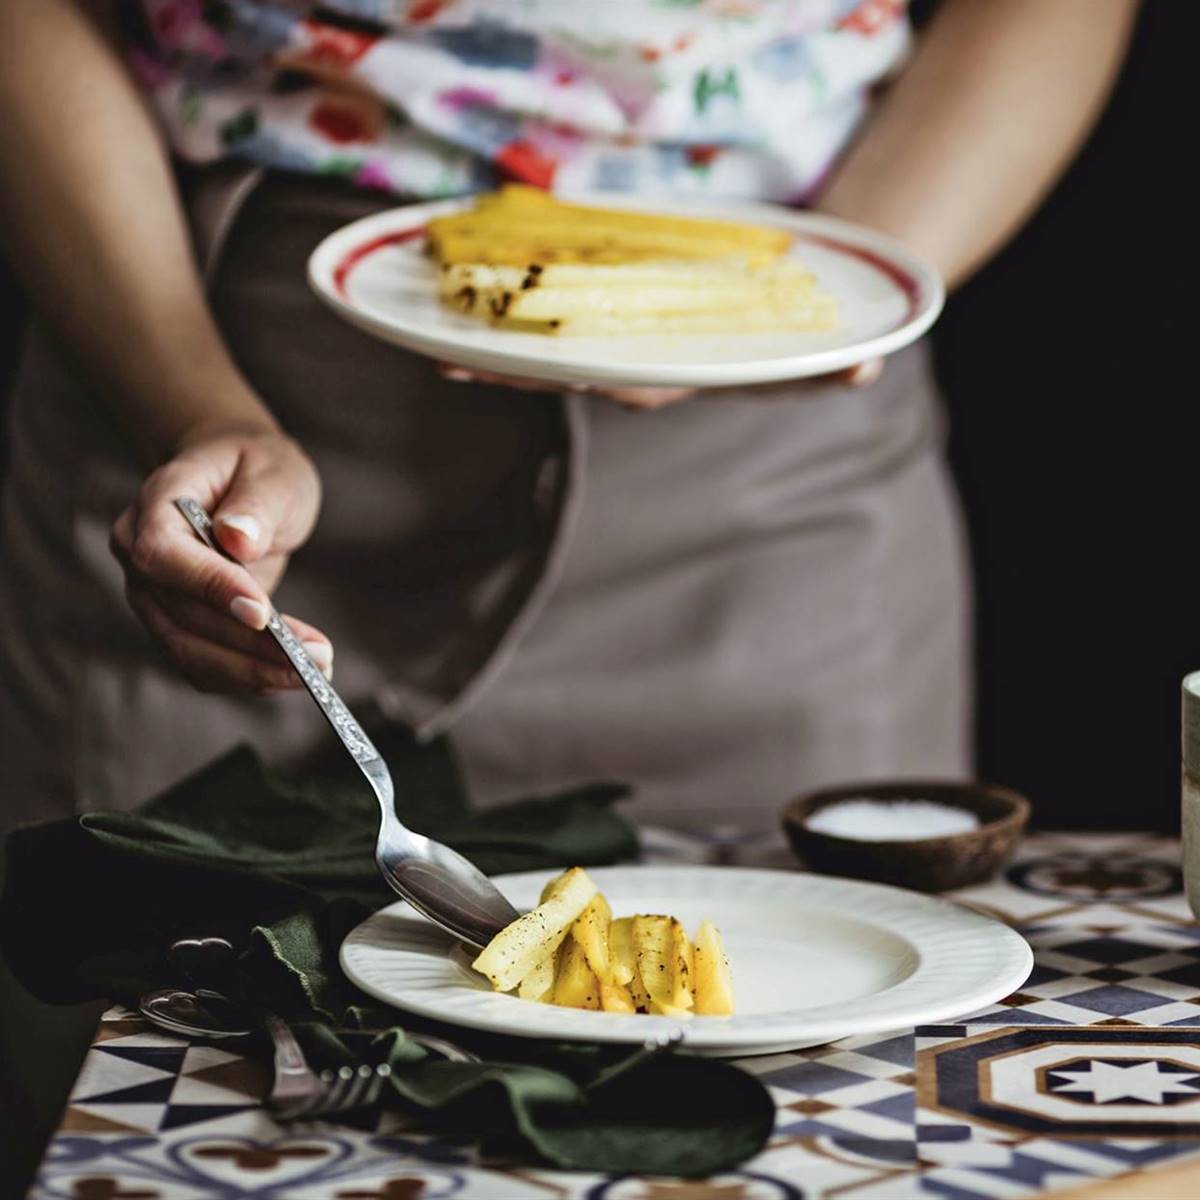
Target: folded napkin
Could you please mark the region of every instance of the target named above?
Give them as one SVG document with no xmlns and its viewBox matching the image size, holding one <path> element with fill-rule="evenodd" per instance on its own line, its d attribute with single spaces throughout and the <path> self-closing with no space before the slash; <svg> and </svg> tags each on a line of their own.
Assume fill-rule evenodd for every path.
<svg viewBox="0 0 1200 1200">
<path fill-rule="evenodd" d="M 348 761 L 311 773 L 302 786 L 266 770 L 253 752 L 241 747 L 133 813 L 102 812 L 16 830 L 7 840 L 4 894 L 0 898 L 0 946 L 12 970 L 35 995 L 54 1004 L 108 998 L 134 1004 L 142 993 L 179 983 L 166 958 L 166 949 L 180 937 L 224 936 L 240 951 L 230 988 L 293 1022 L 318 1066 L 346 1062 L 362 1054 L 361 1041 L 337 1030 L 376 1028 L 369 1057 L 392 1062 L 397 1103 L 423 1114 L 428 1125 L 479 1141 L 488 1152 L 539 1159 L 564 1168 L 698 1176 L 729 1168 L 761 1149 L 773 1124 L 773 1104 L 758 1080 L 726 1064 L 674 1053 L 589 1091 L 586 1084 L 611 1060 L 611 1051 L 517 1039 L 489 1039 L 448 1031 L 489 1060 L 480 1065 L 433 1061 L 394 1024 L 397 1010 L 381 1009 L 350 984 L 337 965 L 340 942 L 367 914 L 395 899 L 373 864 L 377 804 Z M 636 832 L 611 807 L 628 789 L 607 783 L 480 812 L 471 809 L 450 746 L 443 740 L 427 745 L 387 733 L 378 738 L 396 784 L 397 811 L 406 824 L 459 850 L 488 873 L 608 863 L 636 857 Z"/>
</svg>

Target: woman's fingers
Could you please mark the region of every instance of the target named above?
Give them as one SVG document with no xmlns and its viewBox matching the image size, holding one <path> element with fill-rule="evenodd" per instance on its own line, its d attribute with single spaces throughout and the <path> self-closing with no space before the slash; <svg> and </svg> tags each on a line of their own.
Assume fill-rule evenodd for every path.
<svg viewBox="0 0 1200 1200">
<path fill-rule="evenodd" d="M 509 387 L 519 390 L 560 394 L 565 391 L 601 395 L 629 408 L 652 410 L 678 403 L 694 395 L 696 388 L 607 388 L 598 385 L 578 384 L 565 385 L 471 369 L 440 363 L 438 368 L 443 377 L 460 382 L 475 382 Z M 884 365 L 883 358 L 873 358 L 838 372 L 813 378 L 807 381 L 810 386 L 833 384 L 858 388 L 870 386 L 880 378 Z"/>
<path fill-rule="evenodd" d="M 155 471 L 145 483 L 134 505 L 119 518 L 111 535 L 111 547 L 129 575 L 202 600 L 218 612 L 228 614 L 254 630 L 265 628 L 269 601 L 265 590 L 244 568 L 224 558 L 200 542 L 173 502 L 180 496 L 191 496 L 203 504 L 211 506 L 215 489 L 212 473 L 204 462 L 179 459 Z"/>
<path fill-rule="evenodd" d="M 437 368 L 442 377 L 452 382 L 475 383 L 503 386 L 523 391 L 542 392 L 560 394 L 565 390 L 587 390 L 581 386 L 574 389 L 564 389 L 564 385 L 526 377 L 512 376 L 482 370 L 470 369 L 446 363 L 438 363 Z"/>
<path fill-rule="evenodd" d="M 274 665 L 287 665 L 287 657 L 268 633 L 254 631 L 229 617 L 214 611 L 202 603 L 180 594 L 142 585 L 132 585 L 137 590 L 145 590 L 157 606 L 180 628 L 216 645 L 256 657 Z M 330 677 L 332 671 L 333 649 L 329 639 L 318 629 L 293 617 L 284 617 L 319 669 Z"/>
<path fill-rule="evenodd" d="M 651 410 L 660 408 L 677 403 L 695 394 L 696 389 L 688 388 L 651 388 L 605 389 L 594 389 L 599 393 L 626 407 Z"/>
<path fill-rule="evenodd" d="M 643 409 L 655 409 L 677 402 L 693 394 L 695 389 L 687 388 L 644 388 L 612 389 L 597 385 L 578 383 L 566 385 L 523 377 L 511 376 L 439 363 L 438 370 L 444 378 L 457 382 L 474 382 L 509 387 L 517 390 L 561 394 L 565 392 L 595 394 L 609 398 L 627 407 Z"/>
<path fill-rule="evenodd" d="M 880 358 L 872 358 L 837 373 L 831 377 L 834 381 L 856 388 L 866 387 L 878 381 L 884 371 L 884 360 Z"/>
<path fill-rule="evenodd" d="M 145 481 L 134 503 L 114 522 L 110 546 L 124 569 L 128 602 L 150 633 L 164 645 L 171 659 L 193 684 L 202 690 L 257 693 L 293 689 L 301 684 L 265 628 L 271 608 L 269 594 L 286 568 L 289 553 L 304 541 L 314 526 L 320 502 L 320 482 L 313 465 L 294 441 L 272 428 L 206 430 Z M 199 540 L 174 503 L 179 497 L 190 496 L 214 515 L 214 535 L 236 562 Z M 333 653 L 328 638 L 313 627 L 286 617 L 320 670 L 331 672 Z"/>
<path fill-rule="evenodd" d="M 161 501 L 152 501 L 122 515 L 114 527 L 110 541 L 112 550 L 130 577 L 198 598 L 217 612 L 227 614 L 251 629 L 265 629 L 269 603 L 265 590 L 244 568 L 223 558 L 200 542 L 176 508 Z"/>
<path fill-rule="evenodd" d="M 226 551 L 245 564 L 255 562 L 274 552 L 293 550 L 307 538 L 313 528 L 320 501 L 319 480 L 302 451 L 289 439 L 278 437 L 263 443 L 250 442 L 242 450 L 237 468 L 213 515 L 214 535 Z"/>
<path fill-rule="evenodd" d="M 174 665 L 194 687 L 203 692 L 238 692 L 265 694 L 296 689 L 303 685 L 290 666 L 266 661 L 261 657 L 219 645 L 180 626 L 147 589 L 134 586 L 126 589 L 127 600 L 137 616 L 163 647 Z"/>
</svg>

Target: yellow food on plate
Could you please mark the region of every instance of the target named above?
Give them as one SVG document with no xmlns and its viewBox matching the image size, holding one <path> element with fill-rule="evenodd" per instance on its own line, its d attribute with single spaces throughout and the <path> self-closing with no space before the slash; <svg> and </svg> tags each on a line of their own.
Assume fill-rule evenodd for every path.
<svg viewBox="0 0 1200 1200">
<path fill-rule="evenodd" d="M 791 240 L 785 231 L 740 222 L 673 216 L 568 203 L 529 187 L 511 185 L 477 199 L 470 209 L 431 221 L 426 232 L 430 249 L 441 263 L 478 261 L 522 265 L 532 262 L 633 262 L 646 258 L 712 259 L 734 255 L 763 266 L 784 254 Z"/>
<path fill-rule="evenodd" d="M 837 304 L 803 265 L 785 256 L 792 238 L 786 231 L 741 222 L 673 216 L 566 203 L 536 189 L 513 185 L 477 199 L 472 209 L 433 220 L 427 229 L 427 247 L 440 264 L 439 296 L 448 307 L 508 330 L 554 335 L 610 335 L 834 329 L 838 322 Z"/>
<path fill-rule="evenodd" d="M 702 923 L 697 932 L 694 949 L 695 973 L 695 1012 L 708 1015 L 726 1015 L 734 1012 L 734 1000 L 731 971 L 719 932 L 712 923 L 707 921 Z"/>
<path fill-rule="evenodd" d="M 611 906 L 582 868 L 574 867 L 546 883 L 538 906 L 502 930 L 474 961 L 474 968 L 488 977 L 496 991 L 515 992 L 522 999 L 568 1007 L 628 1014 L 643 1013 L 689 1018 L 693 1015 L 732 1015 L 734 1008 L 732 976 L 719 932 L 710 921 L 701 922 L 693 944 L 681 922 L 669 915 L 641 914 L 613 919 Z"/>
<path fill-rule="evenodd" d="M 510 924 L 495 937 L 473 963 L 474 968 L 489 978 L 498 991 L 511 991 L 547 957 L 554 954 L 570 932 L 572 926 L 596 893 L 596 886 L 581 868 L 573 868 L 555 881 L 553 889 L 539 905 Z"/>
</svg>

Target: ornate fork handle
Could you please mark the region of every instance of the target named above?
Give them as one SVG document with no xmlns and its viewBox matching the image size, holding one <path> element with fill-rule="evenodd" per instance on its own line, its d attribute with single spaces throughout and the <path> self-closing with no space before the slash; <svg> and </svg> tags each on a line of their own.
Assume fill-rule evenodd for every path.
<svg viewBox="0 0 1200 1200">
<path fill-rule="evenodd" d="M 332 686 L 312 661 L 299 639 L 271 606 L 266 628 L 287 657 L 318 706 L 350 754 L 360 766 L 381 758 L 379 753 Z M 173 502 L 199 537 L 212 549 L 230 561 L 238 562 L 221 547 L 212 534 L 212 518 L 198 502 L 188 497 L 179 497 Z"/>
</svg>

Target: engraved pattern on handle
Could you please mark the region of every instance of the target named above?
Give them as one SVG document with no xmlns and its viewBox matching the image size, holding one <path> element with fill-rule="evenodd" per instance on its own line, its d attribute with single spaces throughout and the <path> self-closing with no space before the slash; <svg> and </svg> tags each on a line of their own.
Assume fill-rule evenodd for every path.
<svg viewBox="0 0 1200 1200">
<path fill-rule="evenodd" d="M 380 757 L 378 752 L 333 687 L 315 665 L 290 627 L 284 622 L 275 609 L 271 606 L 266 628 L 280 647 L 350 754 L 360 765 Z M 188 497 L 180 497 L 175 500 L 176 506 L 205 544 L 230 561 L 238 562 L 220 546 L 213 536 L 211 517 L 198 502 Z"/>
</svg>

